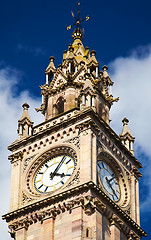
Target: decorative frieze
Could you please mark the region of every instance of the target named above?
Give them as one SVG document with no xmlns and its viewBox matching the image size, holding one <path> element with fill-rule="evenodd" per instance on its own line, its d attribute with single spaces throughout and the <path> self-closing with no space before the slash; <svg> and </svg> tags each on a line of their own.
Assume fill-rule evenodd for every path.
<svg viewBox="0 0 151 240">
<path fill-rule="evenodd" d="M 55 119 L 49 120 L 49 122 L 44 123 L 41 125 L 33 128 L 33 135 L 37 134 L 37 133 L 48 129 L 51 128 L 51 127 L 63 122 L 64 122 L 68 120 L 77 114 L 79 111 L 75 110 L 73 111 L 72 111 L 69 113 L 65 114 L 62 116 L 58 117 Z"/>
</svg>

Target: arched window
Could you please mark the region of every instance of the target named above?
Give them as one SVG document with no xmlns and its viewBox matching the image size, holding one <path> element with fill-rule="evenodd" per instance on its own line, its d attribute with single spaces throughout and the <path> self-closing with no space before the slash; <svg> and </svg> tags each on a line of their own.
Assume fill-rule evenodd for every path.
<svg viewBox="0 0 151 240">
<path fill-rule="evenodd" d="M 64 103 L 65 101 L 63 97 L 61 95 L 57 100 L 56 104 L 55 105 L 55 106 L 57 110 L 57 114 L 60 114 L 64 112 Z"/>
</svg>

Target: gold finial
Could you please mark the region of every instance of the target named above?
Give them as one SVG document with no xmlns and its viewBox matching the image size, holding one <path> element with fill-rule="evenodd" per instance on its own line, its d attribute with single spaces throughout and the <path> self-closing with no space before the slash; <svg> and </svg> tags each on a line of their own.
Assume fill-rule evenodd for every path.
<svg viewBox="0 0 151 240">
<path fill-rule="evenodd" d="M 89 20 L 89 16 L 88 15 L 84 18 L 81 17 L 80 12 L 79 5 L 80 7 L 80 2 L 79 2 L 75 5 L 77 5 L 77 10 L 78 14 L 77 15 L 79 16 L 75 17 L 75 16 L 72 10 L 71 12 L 72 16 L 75 20 L 76 22 L 74 24 L 67 26 L 67 30 L 70 30 L 73 26 L 77 26 L 76 27 L 73 34 L 73 38 L 77 37 L 77 36 L 81 38 L 83 38 L 83 34 L 82 34 L 84 30 L 84 28 L 83 30 L 81 24 L 83 21 L 87 21 Z M 75 33 L 79 32 L 78 33 L 78 34 Z"/>
</svg>

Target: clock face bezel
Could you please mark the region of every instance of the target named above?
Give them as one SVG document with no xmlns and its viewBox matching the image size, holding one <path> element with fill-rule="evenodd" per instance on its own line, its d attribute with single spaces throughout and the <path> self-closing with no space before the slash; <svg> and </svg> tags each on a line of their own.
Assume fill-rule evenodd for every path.
<svg viewBox="0 0 151 240">
<path fill-rule="evenodd" d="M 97 161 L 97 169 L 98 181 L 99 183 L 102 187 L 106 193 L 114 202 L 118 203 L 121 199 L 121 189 L 120 185 L 119 180 L 113 169 L 114 168 L 111 168 L 109 164 L 104 161 L 104 160 L 101 159 Z"/>
<path fill-rule="evenodd" d="M 64 189 L 67 185 L 68 187 L 68 183 L 71 182 L 74 177 L 74 176 L 78 170 L 79 166 L 78 158 L 79 156 L 79 152 L 72 147 L 71 147 L 68 145 L 60 144 L 60 145 L 53 148 L 46 149 L 46 150 L 35 156 L 35 157 L 31 163 L 29 164 L 28 169 L 26 173 L 26 189 L 25 189 L 28 193 L 34 197 L 39 196 L 43 196 L 47 194 L 49 195 L 57 191 L 58 193 L 62 188 L 63 187 Z M 63 156 L 61 155 L 66 155 L 74 159 L 75 166 L 74 164 L 74 170 L 72 174 L 67 181 L 63 184 L 62 183 L 62 187 L 56 189 L 55 191 L 49 192 L 44 194 L 36 190 L 34 186 L 34 179 L 36 174 L 46 162 L 58 156 Z"/>
<path fill-rule="evenodd" d="M 42 164 L 40 168 L 37 170 L 33 180 L 33 186 L 36 191 L 41 194 L 46 194 L 51 193 L 57 190 L 66 184 L 68 181 L 72 176 L 75 170 L 76 163 L 74 158 L 70 156 L 68 155 L 70 154 L 61 154 L 52 157 Z M 56 168 L 60 167 L 59 168 L 59 169 Z"/>
</svg>

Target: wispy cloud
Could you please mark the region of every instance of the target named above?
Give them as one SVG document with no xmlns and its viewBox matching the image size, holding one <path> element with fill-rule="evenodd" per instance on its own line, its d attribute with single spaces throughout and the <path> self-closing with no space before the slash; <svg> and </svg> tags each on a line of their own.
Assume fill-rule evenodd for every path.
<svg viewBox="0 0 151 240">
<path fill-rule="evenodd" d="M 133 50 L 129 56 L 124 58 L 122 57 L 115 59 L 111 64 L 110 62 L 110 67 L 113 71 L 111 75 L 112 79 L 115 83 L 113 88 L 114 90 L 114 95 L 120 97 L 120 101 L 114 105 L 111 111 L 112 126 L 116 132 L 121 133 L 122 127 L 121 120 L 126 116 L 130 121 L 130 127 L 131 131 L 136 138 L 135 145 L 135 155 L 143 165 L 145 167 L 142 169 L 143 177 L 143 185 L 147 195 L 145 199 L 140 198 L 141 202 L 141 209 L 143 212 L 147 211 L 151 211 L 150 204 L 151 206 L 151 144 L 150 140 L 151 128 L 150 124 L 151 122 L 151 110 L 150 112 L 151 99 L 151 45 L 146 46 L 141 46 Z M 145 159 L 143 156 L 149 157 Z"/>
<path fill-rule="evenodd" d="M 14 141 L 17 137 L 17 121 L 20 117 L 22 113 L 22 107 L 21 107 L 24 102 L 28 102 L 31 107 L 29 110 L 32 121 L 36 123 L 43 121 L 43 118 L 41 114 L 37 114 L 34 110 L 35 107 L 39 107 L 41 103 L 41 98 L 36 98 L 38 99 L 33 98 L 32 99 L 27 90 L 20 93 L 20 95 L 16 96 L 14 94 L 14 87 L 18 84 L 19 80 L 20 73 L 14 69 L 10 68 L 11 67 L 7 67 L 0 70 L 0 162 L 1 166 L 0 171 L 0 188 L 2 193 L 0 200 L 0 216 L 8 211 L 9 205 L 9 192 L 10 186 L 11 168 L 10 164 L 8 160 L 8 156 L 11 153 L 7 151 L 7 146 Z M 5 240 L 11 239 L 8 233 L 7 225 L 0 217 L 0 236 Z"/>
<path fill-rule="evenodd" d="M 22 51 L 29 54 L 30 52 L 33 56 L 34 53 L 35 56 L 44 55 L 46 54 L 46 51 L 40 47 L 37 47 L 27 46 L 23 44 L 19 43 L 17 46 L 17 50 Z"/>
</svg>

